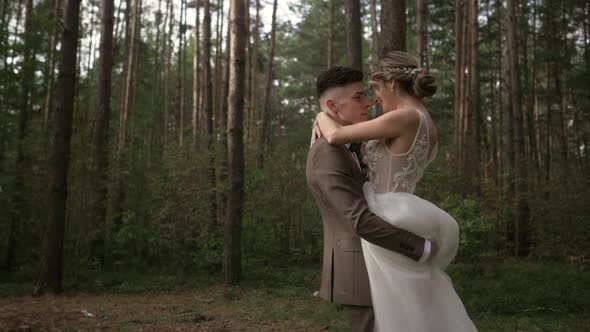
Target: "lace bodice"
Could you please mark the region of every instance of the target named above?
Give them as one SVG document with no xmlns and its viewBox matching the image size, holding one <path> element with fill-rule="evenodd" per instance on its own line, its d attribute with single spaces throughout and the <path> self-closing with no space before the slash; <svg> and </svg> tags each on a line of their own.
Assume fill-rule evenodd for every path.
<svg viewBox="0 0 590 332">
<path fill-rule="evenodd" d="M 429 134 L 429 119 L 423 112 L 416 110 L 419 114 L 420 120 L 418 129 L 412 145 L 407 152 L 400 154 L 392 153 L 383 139 L 369 141 L 366 146 L 366 151 L 369 170 L 369 174 L 370 182 L 375 186 L 375 191 L 380 193 L 387 192 L 402 192 L 413 193 L 427 166 L 436 156 L 437 145 L 431 150 L 431 140 Z"/>
</svg>

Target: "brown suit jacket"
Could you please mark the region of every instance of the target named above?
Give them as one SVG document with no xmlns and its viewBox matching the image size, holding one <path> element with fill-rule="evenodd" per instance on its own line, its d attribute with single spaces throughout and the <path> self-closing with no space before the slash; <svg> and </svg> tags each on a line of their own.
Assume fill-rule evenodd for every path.
<svg viewBox="0 0 590 332">
<path fill-rule="evenodd" d="M 361 248 L 360 237 L 374 244 L 405 255 L 417 261 L 422 256 L 425 239 L 393 226 L 370 212 L 362 188 L 366 178 L 357 165 L 350 152 L 343 146 L 330 145 L 323 137 L 312 145 L 308 153 L 306 167 L 307 182 L 321 213 L 324 233 L 324 247 L 322 276 L 320 295 L 325 300 L 341 304 L 364 306 L 372 306 L 368 276 Z"/>
</svg>

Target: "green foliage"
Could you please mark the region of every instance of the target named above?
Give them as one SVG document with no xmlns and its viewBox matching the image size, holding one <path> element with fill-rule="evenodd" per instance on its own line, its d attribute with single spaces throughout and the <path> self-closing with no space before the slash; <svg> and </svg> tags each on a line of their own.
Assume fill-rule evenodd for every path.
<svg viewBox="0 0 590 332">
<path fill-rule="evenodd" d="M 467 262 L 463 264 L 451 264 L 447 271 L 453 280 L 453 284 L 469 312 L 502 314 L 507 315 L 583 313 L 590 304 L 588 294 L 590 290 L 587 286 L 590 282 L 590 274 L 586 269 L 562 263 L 547 263 L 508 260 L 504 261 L 500 258 L 491 257 L 478 263 Z"/>
<path fill-rule="evenodd" d="M 472 263 L 491 255 L 493 246 L 490 240 L 490 235 L 496 229 L 493 219 L 485 214 L 477 200 L 470 198 L 464 198 L 457 194 L 451 193 L 447 193 L 447 197 L 440 202 L 440 208 L 447 212 L 456 219 L 459 225 L 460 233 L 459 251 L 456 259 L 459 261 L 467 261 Z"/>
<path fill-rule="evenodd" d="M 268 157 L 263 169 L 252 170 L 247 173 L 245 187 L 244 225 L 243 240 L 246 260 L 253 259 L 262 261 L 305 262 L 317 262 L 321 256 L 321 220 L 314 202 L 307 189 L 304 160 L 307 145 L 296 146 L 293 142 L 288 144 L 277 144 Z M 288 137 L 285 142 L 291 141 Z M 261 234 L 267 235 L 261 238 Z"/>
</svg>

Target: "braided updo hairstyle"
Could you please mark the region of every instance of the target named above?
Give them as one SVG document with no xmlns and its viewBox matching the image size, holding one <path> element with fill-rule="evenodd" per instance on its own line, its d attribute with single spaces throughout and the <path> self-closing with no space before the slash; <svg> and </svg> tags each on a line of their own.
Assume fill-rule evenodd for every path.
<svg viewBox="0 0 590 332">
<path fill-rule="evenodd" d="M 373 67 L 369 77 L 369 84 L 376 84 L 380 81 L 385 82 L 395 81 L 399 88 L 408 94 L 420 99 L 434 95 L 437 90 L 434 77 L 429 74 L 426 69 L 420 68 L 418 58 L 408 53 L 399 51 L 393 51 L 384 55 Z"/>
</svg>

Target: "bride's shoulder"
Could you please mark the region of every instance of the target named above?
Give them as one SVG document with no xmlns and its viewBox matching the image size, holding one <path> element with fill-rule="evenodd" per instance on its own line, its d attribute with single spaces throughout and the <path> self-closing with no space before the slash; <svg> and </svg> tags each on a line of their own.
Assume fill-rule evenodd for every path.
<svg viewBox="0 0 590 332">
<path fill-rule="evenodd" d="M 418 110 L 409 108 L 393 110 L 382 115 L 382 121 L 391 123 L 391 124 L 395 123 L 397 125 L 402 125 L 403 127 L 410 128 L 414 125 L 417 126 L 420 121 L 420 114 Z"/>
</svg>

